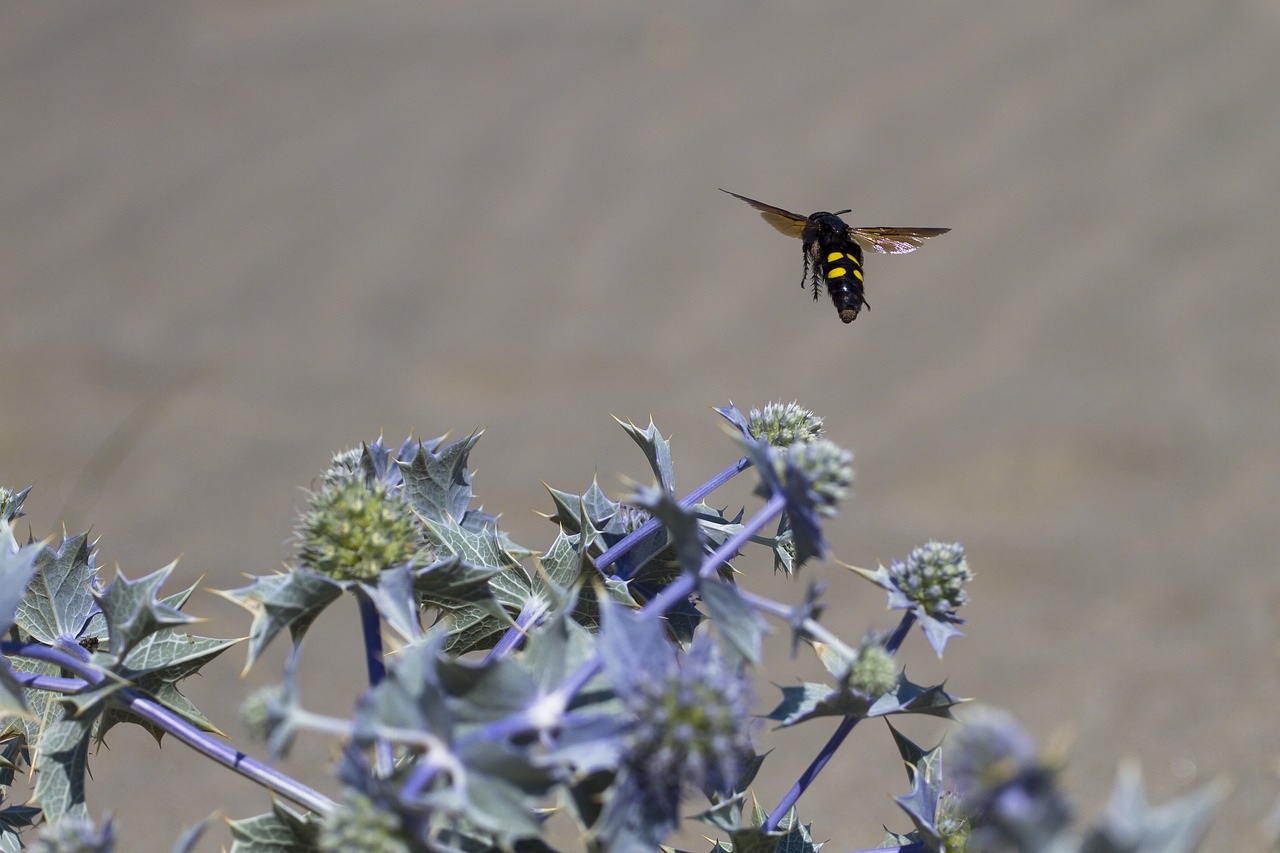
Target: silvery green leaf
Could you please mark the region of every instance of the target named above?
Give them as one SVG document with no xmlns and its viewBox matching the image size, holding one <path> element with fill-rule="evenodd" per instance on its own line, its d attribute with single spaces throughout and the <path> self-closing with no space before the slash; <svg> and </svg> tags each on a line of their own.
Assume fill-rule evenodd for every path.
<svg viewBox="0 0 1280 853">
<path fill-rule="evenodd" d="M 444 648 L 449 654 L 460 655 L 494 646 L 502 636 L 514 623 L 501 607 L 483 607 L 475 605 L 466 605 L 444 613 L 438 624 L 449 632 Z"/>
<path fill-rule="evenodd" d="M 250 630 L 245 671 L 249 669 L 267 646 L 281 630 L 288 628 L 296 645 L 322 610 L 342 595 L 344 585 L 327 577 L 300 568 L 285 573 L 258 577 L 248 586 L 228 591 L 219 591 L 220 595 L 240 605 L 254 615 Z"/>
<path fill-rule="evenodd" d="M 678 564 L 683 572 L 692 576 L 698 576 L 705 553 L 697 519 L 693 513 L 680 506 L 670 494 L 656 487 L 641 487 L 637 491 L 632 501 L 647 510 L 666 528 Z"/>
<path fill-rule="evenodd" d="M 789 834 L 778 830 L 768 831 L 761 828 L 747 827 L 733 830 L 729 835 L 732 846 L 733 853 L 775 853 L 780 847 Z"/>
<path fill-rule="evenodd" d="M 362 590 L 373 604 L 382 620 L 408 642 L 413 642 L 421 638 L 422 632 L 418 617 L 419 609 L 414 590 L 414 570 L 411 564 L 402 564 L 380 571 L 373 583 L 362 585 Z"/>
<path fill-rule="evenodd" d="M 96 576 L 92 550 L 85 533 L 62 541 L 56 550 L 46 546 L 40 547 L 35 559 L 36 571 L 27 588 L 27 593 L 17 610 L 16 624 L 38 641 L 56 647 L 75 640 L 96 606 L 91 593 L 91 584 Z"/>
<path fill-rule="evenodd" d="M 399 463 L 404 481 L 404 494 L 411 507 L 424 518 L 439 522 L 451 521 L 461 523 L 473 498 L 470 473 L 467 468 L 468 455 L 481 436 L 482 432 L 476 432 L 466 438 L 442 447 L 438 451 L 422 444 L 410 463 Z"/>
<path fill-rule="evenodd" d="M 506 657 L 475 662 L 452 658 L 441 659 L 437 662 L 436 671 L 441 688 L 447 695 L 456 718 L 463 722 L 483 722 L 496 720 L 525 709 L 538 695 L 537 685 L 531 673 L 517 659 Z"/>
<path fill-rule="evenodd" d="M 228 821 L 233 840 L 231 853 L 317 853 L 320 830 L 320 820 L 313 815 L 298 815 L 277 802 L 273 804 L 272 812 L 237 821 Z"/>
<path fill-rule="evenodd" d="M 193 617 L 157 600 L 156 592 L 177 565 L 172 563 L 167 566 L 133 582 L 118 571 L 115 578 L 107 588 L 95 595 L 107 623 L 110 655 L 120 658 L 141 641 L 158 631 L 195 621 Z"/>
<path fill-rule="evenodd" d="M 715 622 L 722 638 L 728 643 L 744 658 L 753 664 L 760 663 L 762 637 L 768 627 L 764 620 L 745 599 L 738 587 L 717 577 L 700 578 L 698 585 L 699 594 L 708 613 Z"/>
<path fill-rule="evenodd" d="M 674 472 L 669 441 L 663 438 L 651 419 L 647 428 L 641 429 L 632 422 L 615 419 L 644 452 L 663 492 L 670 496 L 675 494 Z"/>
<path fill-rule="evenodd" d="M 814 842 L 811 833 L 811 825 L 800 823 L 796 809 L 792 808 L 779 823 L 777 829 L 785 834 L 776 849 L 777 853 L 818 853 L 823 844 Z"/>
<path fill-rule="evenodd" d="M 201 668 L 241 641 L 241 638 L 225 639 L 194 636 L 175 632 L 171 629 L 165 629 L 148 637 L 133 649 L 122 664 L 112 668 L 113 674 L 133 684 L 136 689 L 204 731 L 217 732 L 217 728 L 178 690 L 177 683 L 199 672 Z M 101 741 L 112 726 L 120 722 L 136 723 L 148 730 L 159 741 L 164 731 L 124 708 L 112 706 L 103 715 L 95 736 Z"/>
<path fill-rule="evenodd" d="M 44 811 L 47 820 L 54 822 L 68 817 L 84 819 L 88 817 L 84 787 L 88 750 L 96 715 L 89 713 L 76 718 L 61 717 L 44 729 L 35 756 L 36 781 L 34 799 Z"/>
<path fill-rule="evenodd" d="M 595 577 L 595 566 L 579 545 L 583 538 L 582 534 L 568 534 L 562 528 L 547 552 L 541 556 L 540 560 L 547 581 L 562 590 L 568 590 L 578 585 L 580 581 Z M 540 580 L 535 575 L 535 585 Z"/>
<path fill-rule="evenodd" d="M 479 531 L 469 531 L 449 521 L 440 522 L 432 519 L 423 519 L 428 538 L 442 554 L 457 556 L 470 565 L 472 569 L 494 570 L 487 581 L 498 602 L 515 612 L 522 608 L 532 592 L 532 582 L 523 566 L 505 548 L 494 527 L 487 527 Z"/>
<path fill-rule="evenodd" d="M 1080 848 L 1081 853 L 1189 853 L 1198 849 L 1210 822 L 1226 794 L 1226 785 L 1221 782 L 1209 784 L 1181 798 L 1157 807 L 1150 806 L 1143 789 L 1141 773 L 1136 763 L 1128 762 L 1121 765 L 1103 822 L 1090 833 Z"/>
<path fill-rule="evenodd" d="M 807 682 L 798 687 L 782 687 L 783 699 L 767 716 L 785 727 L 816 717 L 829 716 L 873 717 L 894 714 L 914 713 L 950 718 L 950 708 L 966 700 L 948 694 L 941 686 L 924 687 L 910 682 L 903 674 L 899 676 L 898 685 L 874 701 L 845 685 L 835 687 Z"/>
<path fill-rule="evenodd" d="M 929 849 L 937 849 L 942 838 L 937 825 L 940 799 L 942 795 L 942 754 L 940 746 L 926 752 L 890 726 L 913 788 L 909 795 L 894 797 L 895 801 L 910 817 L 919 835 L 934 842 Z"/>
<path fill-rule="evenodd" d="M 586 628 L 561 611 L 552 615 L 529 636 L 520 659 L 529 670 L 543 693 L 550 692 L 560 685 L 569 674 L 575 671 L 594 654 L 594 635 Z M 586 693 L 599 686 L 602 682 L 598 676 L 585 687 Z"/>
<path fill-rule="evenodd" d="M 0 520 L 0 635 L 7 635 L 26 593 L 28 584 L 37 571 L 36 559 L 44 546 L 38 544 L 31 544 L 24 547 L 18 547 L 7 520 Z M 22 715 L 30 713 L 25 693 L 13 679 L 9 666 L 0 661 L 0 713 Z"/>
<path fill-rule="evenodd" d="M 780 688 L 783 695 L 781 702 L 766 716 L 770 719 L 779 721 L 783 728 L 820 716 L 847 716 L 864 717 L 871 704 L 866 697 L 852 691 L 804 681 L 801 686 L 785 686 Z"/>
<path fill-rule="evenodd" d="M 442 636 L 435 632 L 429 632 L 422 641 L 406 647 L 390 659 L 386 677 L 368 693 L 357 709 L 357 726 L 370 737 L 376 737 L 380 727 L 429 731 L 447 743 L 451 740 L 456 720 L 445 689 L 440 680 L 439 673 Z"/>
<path fill-rule="evenodd" d="M 535 816 L 541 797 L 550 790 L 555 778 L 548 770 L 535 765 L 529 756 L 504 742 L 472 740 L 458 753 L 466 769 L 464 798 L 461 813 L 469 822 L 494 834 L 500 842 L 505 843 L 521 838 L 536 837 L 542 825 Z"/>
<path fill-rule="evenodd" d="M 463 556 L 455 554 L 430 565 L 412 568 L 412 589 L 424 603 L 436 606 L 443 610 L 451 610 L 467 605 L 483 606 L 493 603 L 495 598 L 491 583 L 497 575 L 514 567 L 523 576 L 523 567 L 511 560 L 504 567 L 466 561 Z M 496 557 L 487 554 L 484 559 L 508 560 L 509 555 Z M 524 602 L 524 597 L 510 602 L 513 606 Z M 493 545 L 497 547 L 496 540 L 488 539 Z"/>
</svg>

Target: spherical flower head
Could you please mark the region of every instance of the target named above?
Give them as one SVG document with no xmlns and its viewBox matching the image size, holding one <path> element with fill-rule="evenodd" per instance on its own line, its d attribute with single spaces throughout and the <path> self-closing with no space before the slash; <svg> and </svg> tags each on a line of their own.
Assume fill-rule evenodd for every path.
<svg viewBox="0 0 1280 853">
<path fill-rule="evenodd" d="M 814 508 L 822 516 L 833 516 L 836 512 L 838 503 L 847 496 L 853 478 L 852 454 L 827 439 L 819 439 L 814 441 L 792 444 L 783 452 L 775 452 L 775 467 L 781 480 L 791 489 L 795 476 L 803 477 L 807 485 L 807 491 Z"/>
<path fill-rule="evenodd" d="M 749 732 L 750 710 L 749 683 L 740 666 L 727 664 L 714 643 L 699 633 L 690 650 L 674 666 L 645 678 L 635 678 L 619 695 L 636 718 L 628 736 L 628 763 L 647 788 L 661 800 L 678 799 L 683 785 L 688 784 L 706 791 L 731 792 L 751 755 Z"/>
<path fill-rule="evenodd" d="M 786 447 L 798 442 L 811 442 L 821 437 L 823 433 L 823 422 L 821 418 L 793 401 L 792 403 L 768 403 L 763 410 L 751 408 L 747 420 L 747 432 L 753 438 L 765 437 L 771 445 L 778 447 Z"/>
<path fill-rule="evenodd" d="M 285 696 L 285 689 L 277 684 L 256 690 L 242 703 L 240 710 L 241 720 L 253 738 L 264 741 L 273 733 L 282 721 L 280 710 Z"/>
<path fill-rule="evenodd" d="M 386 853 L 409 853 L 413 849 L 405 839 L 399 817 L 391 811 L 379 808 L 373 799 L 363 793 L 349 792 L 345 799 L 323 820 L 318 847 L 325 853 L 356 850 L 371 850 Z"/>
<path fill-rule="evenodd" d="M 1065 800 L 1055 787 L 1057 768 L 1040 757 L 1030 736 L 1010 714 L 993 709 L 975 708 L 949 739 L 947 754 L 948 779 L 954 787 L 958 808 L 969 816 L 975 839 L 980 843 L 980 849 L 1000 848 L 1012 842 L 1020 849 L 1040 849 L 1067 824 L 1070 812 Z"/>
<path fill-rule="evenodd" d="M 941 616 L 952 613 L 969 600 L 965 588 L 974 575 L 965 562 L 964 549 L 960 543 L 947 544 L 932 542 L 912 550 L 905 561 L 893 561 L 888 571 L 898 589 L 908 598 L 932 616 Z"/>
<path fill-rule="evenodd" d="M 417 521 L 411 509 L 403 499 L 379 481 L 366 486 L 362 476 L 356 475 L 344 479 L 340 478 L 313 494 L 298 530 L 300 545 L 299 560 L 304 567 L 339 580 L 372 580 L 384 569 L 402 564 L 411 559 L 421 547 L 422 535 Z"/>
<path fill-rule="evenodd" d="M 878 698 L 893 689 L 898 684 L 898 669 L 893 657 L 879 641 L 867 641 L 859 648 L 850 668 L 847 678 L 849 686 L 854 690 L 872 699 Z"/>
</svg>

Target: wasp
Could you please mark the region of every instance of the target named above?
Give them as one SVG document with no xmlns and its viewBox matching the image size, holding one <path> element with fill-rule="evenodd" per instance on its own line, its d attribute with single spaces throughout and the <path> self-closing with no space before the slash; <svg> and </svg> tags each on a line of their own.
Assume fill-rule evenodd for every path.
<svg viewBox="0 0 1280 853">
<path fill-rule="evenodd" d="M 870 308 L 864 297 L 863 274 L 863 249 L 869 249 L 881 253 L 900 254 L 912 252 L 921 247 L 925 240 L 949 232 L 949 228 L 891 227 L 850 227 L 839 216 L 851 211 L 816 212 L 806 217 L 722 189 L 721 191 L 740 199 L 759 211 L 763 219 L 783 234 L 802 239 L 805 267 L 801 285 L 811 284 L 814 301 L 818 298 L 823 283 L 842 321 L 847 324 L 853 322 L 863 308 Z"/>
</svg>

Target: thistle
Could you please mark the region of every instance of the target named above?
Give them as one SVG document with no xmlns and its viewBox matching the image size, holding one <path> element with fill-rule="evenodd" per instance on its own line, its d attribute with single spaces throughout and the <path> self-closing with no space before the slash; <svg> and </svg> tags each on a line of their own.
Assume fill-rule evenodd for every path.
<svg viewBox="0 0 1280 853">
<path fill-rule="evenodd" d="M 824 431 L 822 418 L 794 402 L 790 403 L 768 403 L 763 410 L 752 408 L 747 416 L 747 432 L 753 438 L 765 438 L 774 447 L 786 447 L 798 442 L 811 442 L 821 437 Z"/>
<path fill-rule="evenodd" d="M 353 473 L 350 477 L 334 477 L 333 482 L 312 495 L 307 511 L 301 520 L 298 531 L 300 543 L 299 560 L 304 567 L 339 580 L 372 580 L 382 570 L 403 564 L 413 558 L 422 547 L 422 532 L 412 510 L 398 494 L 393 494 L 381 481 L 365 486 L 363 478 Z"/>
</svg>

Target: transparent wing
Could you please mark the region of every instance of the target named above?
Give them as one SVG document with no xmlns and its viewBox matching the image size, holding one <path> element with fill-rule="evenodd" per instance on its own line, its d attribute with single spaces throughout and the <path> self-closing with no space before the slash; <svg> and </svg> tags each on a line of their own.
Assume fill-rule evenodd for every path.
<svg viewBox="0 0 1280 853">
<path fill-rule="evenodd" d="M 720 190 L 747 203 L 758 211 L 766 222 L 782 233 L 795 238 L 801 238 L 807 218 L 726 190 Z"/>
<path fill-rule="evenodd" d="M 922 246 L 925 240 L 949 232 L 949 228 L 872 227 L 858 228 L 850 227 L 847 234 L 865 249 L 883 253 L 899 254 L 913 252 Z"/>
</svg>

